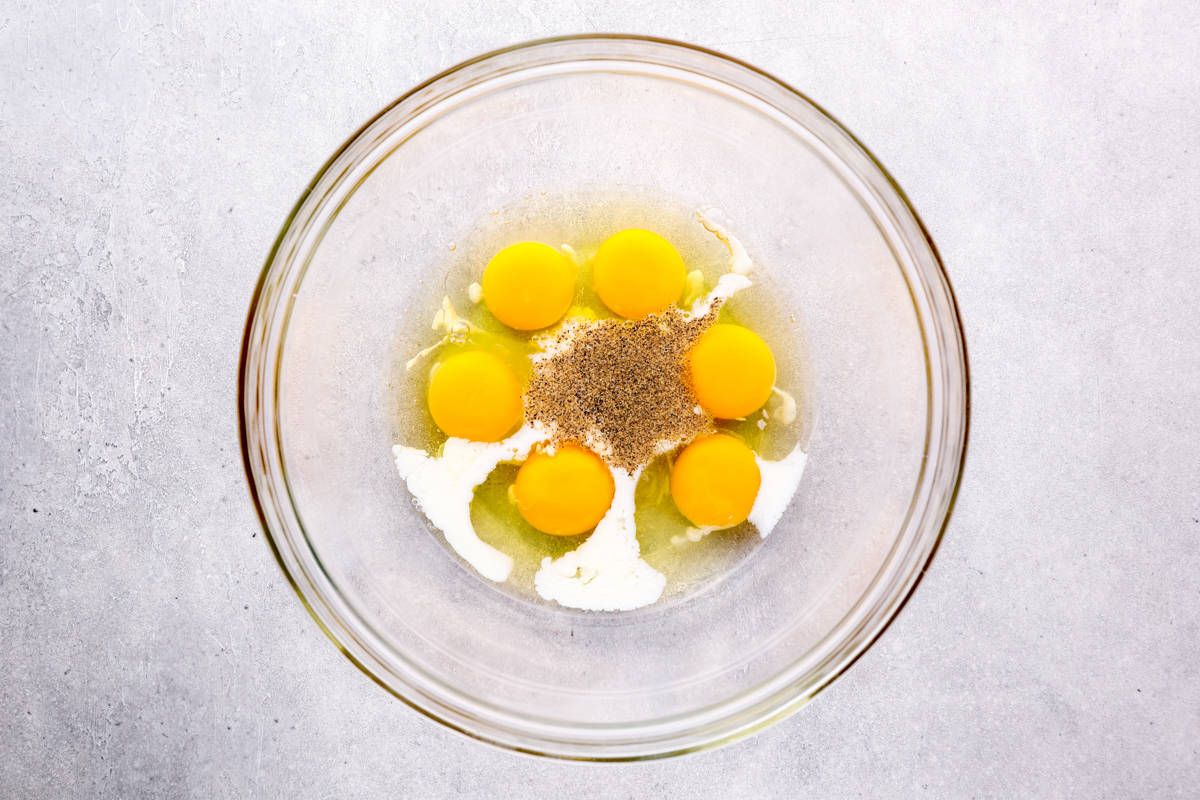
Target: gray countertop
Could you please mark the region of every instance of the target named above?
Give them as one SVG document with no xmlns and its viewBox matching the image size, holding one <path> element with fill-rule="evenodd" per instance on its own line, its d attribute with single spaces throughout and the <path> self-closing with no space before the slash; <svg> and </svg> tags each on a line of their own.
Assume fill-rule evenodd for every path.
<svg viewBox="0 0 1200 800">
<path fill-rule="evenodd" d="M 466 2 L 436 3 L 7 3 L 0 12 L 0 745 L 0 795 L 7 797 L 907 797 L 1195 797 L 1200 774 L 1200 212 L 1200 19 L 1191 3 L 1017 3 L 820 3 Z M 242 476 L 235 410 L 238 349 L 249 295 L 277 229 L 313 173 L 355 127 L 416 82 L 478 52 L 530 38 L 585 30 L 641 32 L 698 42 L 753 62 L 807 92 L 865 141 L 907 191 L 939 246 L 962 308 L 971 364 L 974 421 L 961 495 L 939 552 L 915 595 L 875 647 L 808 708 L 750 740 L 710 753 L 643 765 L 578 765 L 509 754 L 449 732 L 393 699 L 338 653 L 294 596 L 264 540 Z"/>
</svg>

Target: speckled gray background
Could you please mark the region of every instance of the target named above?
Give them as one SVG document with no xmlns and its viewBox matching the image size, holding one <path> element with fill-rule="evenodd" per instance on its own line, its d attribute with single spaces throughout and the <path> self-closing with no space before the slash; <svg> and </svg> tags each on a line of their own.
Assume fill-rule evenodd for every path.
<svg viewBox="0 0 1200 800">
<path fill-rule="evenodd" d="M 1191 2 L 995 3 L 638 2 L 241 3 L 5 3 L 0 10 L 0 796 L 11 797 L 1072 797 L 1195 796 L 1200 780 L 1200 139 L 1200 18 Z M 452 734 L 392 699 L 336 652 L 287 586 L 261 534 L 241 473 L 235 415 L 235 374 L 244 313 L 260 266 L 283 218 L 313 173 L 352 130 L 413 83 L 481 51 L 541 35 L 611 30 L 652 33 L 712 46 L 753 62 L 807 91 L 871 146 L 912 198 L 939 245 L 962 306 L 973 372 L 973 424 L 964 485 L 943 545 L 915 596 L 878 644 L 809 708 L 751 740 L 711 753 L 641 766 L 580 766 L 511 755 Z"/>
</svg>

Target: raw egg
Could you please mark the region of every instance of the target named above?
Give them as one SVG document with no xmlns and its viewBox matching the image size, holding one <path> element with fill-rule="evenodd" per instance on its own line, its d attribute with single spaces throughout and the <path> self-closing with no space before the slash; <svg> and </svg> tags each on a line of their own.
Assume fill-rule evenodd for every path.
<svg viewBox="0 0 1200 800">
<path fill-rule="evenodd" d="M 428 407 L 437 426 L 449 436 L 483 442 L 493 442 L 501 440 L 516 427 L 523 415 L 522 387 L 515 373 L 503 359 L 487 351 L 471 350 L 452 355 L 435 366 L 430 377 L 428 392 Z"/>
<path fill-rule="evenodd" d="M 716 324 L 703 333 L 690 352 L 688 362 L 692 387 L 701 405 L 715 417 L 722 419 L 737 419 L 749 415 L 764 405 L 770 396 L 775 382 L 776 368 L 772 353 L 766 344 L 757 334 L 741 326 L 730 324 Z"/>
<path fill-rule="evenodd" d="M 593 263 L 594 287 L 603 304 L 616 314 L 629 319 L 637 319 L 649 314 L 663 311 L 679 300 L 686 282 L 686 271 L 682 257 L 669 242 L 655 233 L 640 229 L 629 229 L 618 232 L 604 241 L 596 253 Z"/>
<path fill-rule="evenodd" d="M 537 242 L 523 242 L 503 248 L 487 263 L 482 280 L 483 300 L 493 315 L 504 324 L 512 328 L 525 331 L 545 328 L 557 322 L 567 311 L 575 294 L 577 268 L 565 255 L 548 245 Z"/>
<path fill-rule="evenodd" d="M 567 445 L 556 449 L 553 453 L 535 452 L 522 464 L 515 481 L 513 492 L 519 512 L 532 526 L 545 533 L 560 536 L 576 535 L 595 527 L 608 511 L 614 496 L 614 481 L 610 470 L 597 455 L 579 446 Z"/>
<path fill-rule="evenodd" d="M 725 434 L 712 434 L 695 440 L 687 446 L 677 458 L 672 469 L 670 482 L 671 494 L 679 510 L 694 525 L 701 527 L 728 527 L 745 521 L 751 512 L 761 484 L 761 474 L 753 451 L 740 440 Z"/>
</svg>

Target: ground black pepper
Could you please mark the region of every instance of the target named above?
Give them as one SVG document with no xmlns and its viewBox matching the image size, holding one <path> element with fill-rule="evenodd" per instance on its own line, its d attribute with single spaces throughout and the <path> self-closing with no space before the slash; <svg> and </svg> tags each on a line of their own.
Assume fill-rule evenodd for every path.
<svg viewBox="0 0 1200 800">
<path fill-rule="evenodd" d="M 570 320 L 543 343 L 545 354 L 537 358 L 525 397 L 526 419 L 546 426 L 553 444 L 581 442 L 596 447 L 609 463 L 631 472 L 651 461 L 661 441 L 684 442 L 713 429 L 713 418 L 701 409 L 688 381 L 686 355 L 699 336 L 715 321 L 721 305 L 716 302 L 702 317 L 693 318 L 676 308 L 635 320 Z"/>
</svg>

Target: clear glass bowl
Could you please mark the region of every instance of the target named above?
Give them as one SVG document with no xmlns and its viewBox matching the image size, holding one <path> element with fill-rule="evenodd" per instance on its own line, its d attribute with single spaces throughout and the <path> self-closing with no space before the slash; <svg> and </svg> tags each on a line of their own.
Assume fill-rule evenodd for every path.
<svg viewBox="0 0 1200 800">
<path fill-rule="evenodd" d="M 748 734 L 800 707 L 850 665 L 897 613 L 935 549 L 957 486 L 966 435 L 967 383 L 965 356 L 954 301 L 932 243 L 897 186 L 854 137 L 803 95 L 752 67 L 695 47 L 645 38 L 600 36 L 533 42 L 468 61 L 416 88 L 368 123 L 325 165 L 292 212 L 269 258 L 252 303 L 244 346 L 240 398 L 246 469 L 262 520 L 283 569 L 319 624 L 358 667 L 412 707 L 466 734 L 520 751 L 575 759 L 624 760 L 664 756 L 715 746 Z M 809 467 L 792 505 L 773 534 L 729 574 L 681 600 L 622 614 L 583 613 L 501 592 L 461 563 L 415 509 L 392 464 L 390 448 L 397 436 L 396 355 L 418 343 L 417 327 L 446 282 L 441 253 L 514 198 L 615 185 L 646 187 L 689 207 L 721 207 L 755 258 L 779 304 L 793 312 L 802 346 Z"/>
</svg>

